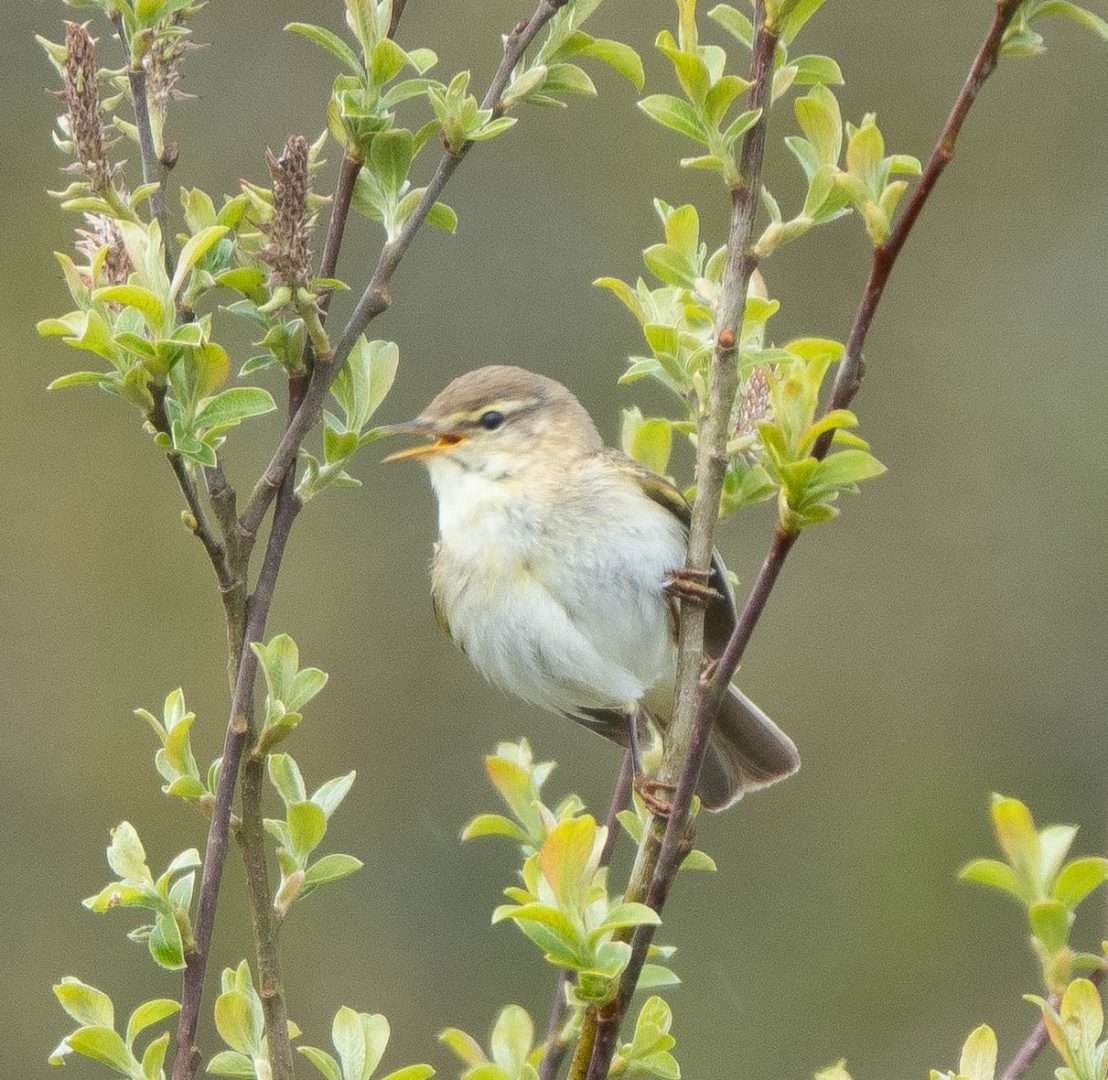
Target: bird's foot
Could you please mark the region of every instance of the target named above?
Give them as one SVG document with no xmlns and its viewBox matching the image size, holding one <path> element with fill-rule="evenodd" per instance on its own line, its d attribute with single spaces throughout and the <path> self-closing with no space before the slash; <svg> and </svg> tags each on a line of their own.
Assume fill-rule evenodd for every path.
<svg viewBox="0 0 1108 1080">
<path fill-rule="evenodd" d="M 702 662 L 699 678 L 700 687 L 705 688 L 709 686 L 714 678 L 719 665 L 719 658 L 705 657 Z"/>
<path fill-rule="evenodd" d="M 722 599 L 722 594 L 709 584 L 712 575 L 712 571 L 703 571 L 682 567 L 670 571 L 663 583 L 663 589 L 666 593 L 683 601 L 700 604 L 705 606 L 716 600 Z"/>
<path fill-rule="evenodd" d="M 672 803 L 670 798 L 661 797 L 658 793 L 664 793 L 671 797 L 676 791 L 676 785 L 671 784 L 660 781 L 637 776 L 634 782 L 635 789 L 645 805 L 654 815 L 668 819 L 672 811 Z"/>
</svg>

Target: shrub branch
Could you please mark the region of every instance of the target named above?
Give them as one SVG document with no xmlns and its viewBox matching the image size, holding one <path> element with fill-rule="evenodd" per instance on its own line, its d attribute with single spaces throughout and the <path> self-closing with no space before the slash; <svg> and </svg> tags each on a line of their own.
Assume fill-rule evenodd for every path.
<svg viewBox="0 0 1108 1080">
<path fill-rule="evenodd" d="M 284 436 L 234 528 L 240 538 L 237 567 L 245 577 L 248 555 L 268 507 L 277 498 L 264 558 L 253 593 L 246 603 L 229 719 L 225 737 L 222 769 L 205 851 L 195 930 L 195 947 L 187 958 L 172 1080 L 188 1080 L 201 1059 L 194 1044 L 218 896 L 227 849 L 232 804 L 243 751 L 250 739 L 257 660 L 249 645 L 262 640 L 289 533 L 302 504 L 292 489 L 292 475 L 299 446 L 320 417 L 325 396 L 361 333 L 391 302 L 390 287 L 398 265 L 440 194 L 469 148 L 469 143 L 456 153 L 445 153 L 421 201 L 394 241 L 385 243 L 370 280 L 331 356 L 317 357 L 299 403 L 290 394 L 290 418 Z M 527 46 L 563 5 L 566 0 L 542 0 L 529 21 L 507 36 L 503 58 L 485 96 L 484 106 L 502 114 L 501 96 Z M 324 255 L 336 262 L 353 186 L 360 162 L 345 158 Z M 259 942 L 259 966 L 263 963 L 262 946 L 266 946 L 273 994 L 267 1007 L 284 1012 L 274 936 L 276 928 L 271 917 L 266 919 L 268 931 Z M 224 515 L 233 498 L 221 473 L 213 478 L 224 504 Z M 269 1043 L 275 1079 L 284 1047 Z M 258 928 L 255 887 L 261 880 L 251 874 L 256 932 Z M 284 1026 L 275 1039 L 288 1043 Z M 255 811 L 243 804 L 244 820 Z M 263 1003 L 268 982 L 262 972 Z M 267 882 L 264 903 L 270 904 Z"/>
<path fill-rule="evenodd" d="M 681 648 L 675 716 L 670 732 L 661 779 L 677 784 L 669 822 L 655 818 L 643 841 L 628 890 L 628 899 L 643 900 L 660 912 L 690 841 L 690 808 L 718 708 L 799 534 L 776 526 L 769 549 L 722 656 L 707 682 L 699 677 L 703 654 L 703 611 L 683 604 Z M 701 419 L 697 467 L 698 489 L 693 509 L 687 567 L 703 570 L 709 565 L 725 460 L 723 451 L 729 426 L 737 374 L 733 351 L 739 339 L 746 288 L 757 259 L 749 250 L 756 187 L 765 135 L 765 113 L 744 138 L 740 161 L 741 184 L 733 192 L 732 225 L 728 241 L 728 265 L 720 304 L 709 413 Z M 874 248 L 871 269 L 826 410 L 845 408 L 857 394 L 864 372 L 862 357 L 865 342 L 895 262 L 943 171 L 952 159 L 960 130 L 985 81 L 996 67 L 1004 34 L 1019 5 L 1019 0 L 998 0 L 994 17 L 912 197 L 886 242 Z M 635 988 L 653 935 L 653 926 L 639 926 L 632 937 L 632 957 L 623 976 L 618 1002 L 600 1024 L 587 1080 L 603 1080 L 615 1050 L 620 1024 Z M 751 100 L 755 109 L 768 101 L 766 54 L 772 56 L 776 35 L 765 24 L 763 4 L 759 2 L 755 10 L 758 32 L 754 47 Z M 829 434 L 815 444 L 813 456 L 824 458 L 832 442 Z M 753 183 L 750 196 L 743 196 L 743 185 Z"/>
</svg>

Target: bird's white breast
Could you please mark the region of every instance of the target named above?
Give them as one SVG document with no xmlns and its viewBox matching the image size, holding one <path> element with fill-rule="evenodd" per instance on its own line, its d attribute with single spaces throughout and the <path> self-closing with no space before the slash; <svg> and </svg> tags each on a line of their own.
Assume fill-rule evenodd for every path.
<svg viewBox="0 0 1108 1080">
<path fill-rule="evenodd" d="M 477 668 L 493 683 L 541 707 L 571 713 L 581 708 L 617 707 L 635 702 L 655 683 L 672 677 L 674 662 L 668 607 L 662 588 L 666 573 L 682 564 L 685 533 L 676 518 L 641 492 L 632 480 L 610 468 L 569 473 L 556 484 L 539 487 L 525 479 L 467 469 L 445 461 L 432 463 L 431 476 L 439 502 L 440 539 L 434 567 L 434 590 L 454 638 Z"/>
</svg>

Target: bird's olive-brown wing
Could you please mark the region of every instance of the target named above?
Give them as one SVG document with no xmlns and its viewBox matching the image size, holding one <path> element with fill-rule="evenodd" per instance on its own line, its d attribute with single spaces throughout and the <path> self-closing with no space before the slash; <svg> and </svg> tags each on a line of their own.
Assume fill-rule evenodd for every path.
<svg viewBox="0 0 1108 1080">
<path fill-rule="evenodd" d="M 737 617 L 736 603 L 726 568 L 718 551 L 714 551 L 710 584 L 720 595 L 720 599 L 713 600 L 706 610 L 705 643 L 708 655 L 717 659 L 722 653 L 733 631 Z M 674 515 L 682 524 L 687 534 L 691 521 L 691 507 L 683 495 L 670 481 L 646 468 L 618 451 L 608 451 L 614 464 L 636 482 L 645 495 Z"/>
</svg>

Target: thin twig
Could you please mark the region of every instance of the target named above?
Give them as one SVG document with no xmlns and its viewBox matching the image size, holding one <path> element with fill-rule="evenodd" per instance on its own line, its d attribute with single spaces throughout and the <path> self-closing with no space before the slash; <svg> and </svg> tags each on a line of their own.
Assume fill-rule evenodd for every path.
<svg viewBox="0 0 1108 1080">
<path fill-rule="evenodd" d="M 144 184 L 156 183 L 158 187 L 150 197 L 150 208 L 161 230 L 166 269 L 169 274 L 173 274 L 176 261 L 165 196 L 165 171 L 157 155 L 149 112 L 146 72 L 144 68 L 130 66 L 127 72 L 138 133 Z"/>
<path fill-rule="evenodd" d="M 194 1043 L 222 873 L 225 862 L 231 810 L 241 759 L 249 732 L 253 685 L 258 661 L 248 644 L 262 639 L 290 529 L 302 505 L 294 493 L 276 506 L 261 570 L 246 610 L 245 626 L 225 740 L 222 766 L 204 859 L 195 926 L 195 947 L 187 958 L 178 1023 L 172 1080 L 189 1080 L 201 1059 Z M 469 146 L 456 154 L 445 154 L 422 199 L 396 239 L 383 248 L 374 273 L 332 356 L 315 364 L 301 403 L 237 524 L 242 537 L 242 560 L 246 559 L 268 506 L 285 483 L 305 435 L 317 423 L 325 396 L 359 336 L 373 318 L 389 306 L 388 288 L 401 259 Z M 543 0 L 527 24 L 508 36 L 503 58 L 485 97 L 486 106 L 501 115 L 500 97 L 525 49 L 566 0 Z"/>
<path fill-rule="evenodd" d="M 732 191 L 732 210 L 725 269 L 715 324 L 716 342 L 713 358 L 708 410 L 699 419 L 696 469 L 697 493 L 692 510 L 686 567 L 699 571 L 707 570 L 712 560 L 714 533 L 727 458 L 726 450 L 738 380 L 737 352 L 749 284 L 757 262 L 751 243 L 756 211 L 772 86 L 774 52 L 779 35 L 766 23 L 764 0 L 756 0 L 754 11 L 756 31 L 751 63 L 750 108 L 761 110 L 759 119 L 744 136 L 739 157 L 739 179 Z M 706 748 L 707 732 L 697 732 L 699 673 L 704 650 L 705 608 L 682 602 L 674 715 L 668 731 L 660 776 L 663 782 L 678 781 L 668 824 L 656 815 L 645 831 L 627 893 L 627 900 L 641 901 L 647 897 L 661 851 L 684 844 L 689 825 L 692 798 Z M 620 1026 L 646 957 L 646 945 L 639 946 L 622 978 L 619 1000 L 600 1019 L 588 1072 L 588 1080 L 605 1080 L 616 1048 Z M 685 764 L 695 758 L 695 772 Z"/>
<path fill-rule="evenodd" d="M 631 885 L 641 888 L 645 879 L 650 884 L 640 895 L 658 911 L 664 903 L 688 842 L 688 808 L 697 783 L 710 732 L 722 698 L 738 667 L 786 559 L 798 536 L 776 528 L 766 557 L 726 647 L 707 686 L 694 683 L 694 725 L 687 743 L 676 748 L 684 752 L 670 819 L 659 841 L 657 822 L 645 837 Z M 843 360 L 826 409 L 846 408 L 858 391 L 863 374 L 862 356 L 864 344 L 894 264 L 938 179 L 952 159 L 958 134 L 987 77 L 995 70 L 1004 34 L 1021 0 L 998 0 L 993 20 L 912 197 L 885 244 L 875 247 L 870 275 L 855 317 Z M 640 926 L 632 937 L 632 957 L 622 979 L 619 1007 L 610 1021 L 601 1021 L 588 1080 L 603 1080 L 614 1050 L 620 1022 L 634 989 L 653 935 L 653 927 Z M 708 530 L 707 549 L 710 553 L 718 490 L 712 495 L 711 520 L 704 522 Z M 822 459 L 830 448 L 830 435 L 816 443 L 813 455 Z M 730 416 L 730 400 L 717 402 L 713 396 L 713 406 Z M 695 507 L 690 533 L 690 564 L 697 519 Z M 729 246 L 729 259 L 736 256 Z"/>
<path fill-rule="evenodd" d="M 216 537 L 209 522 L 194 481 L 186 463 L 179 453 L 169 449 L 167 456 L 192 519 L 188 523 L 190 529 L 202 543 L 214 569 L 221 590 L 229 589 L 233 582 L 233 574 L 229 566 L 225 547 Z M 148 417 L 149 422 L 159 433 L 169 436 L 170 428 L 165 409 L 166 388 L 155 386 L 152 390 L 154 405 Z"/>
<path fill-rule="evenodd" d="M 373 320 L 391 305 L 391 282 L 403 257 L 434 204 L 473 144 L 468 143 L 455 153 L 444 153 L 418 205 L 395 238 L 385 244 L 369 282 L 357 304 L 329 362 L 316 364 L 302 406 L 256 485 L 241 517 L 242 527 L 249 533 L 256 532 L 290 463 L 295 459 L 302 441 L 318 421 L 327 392 L 359 337 Z M 504 112 L 501 96 L 527 46 L 567 0 L 541 0 L 531 19 L 507 35 L 504 55 L 482 102 L 496 117 Z"/>
<path fill-rule="evenodd" d="M 545 1052 L 539 1067 L 539 1080 L 555 1080 L 564 1060 L 569 1044 L 562 1039 L 562 1029 L 568 1009 L 566 990 L 569 978 L 567 970 L 561 969 L 557 977 L 545 1043 Z M 624 755 L 605 821 L 607 835 L 600 855 L 599 866 L 609 866 L 620 832 L 618 816 L 629 805 L 633 773 L 633 761 L 631 752 L 627 751 Z"/>
</svg>

